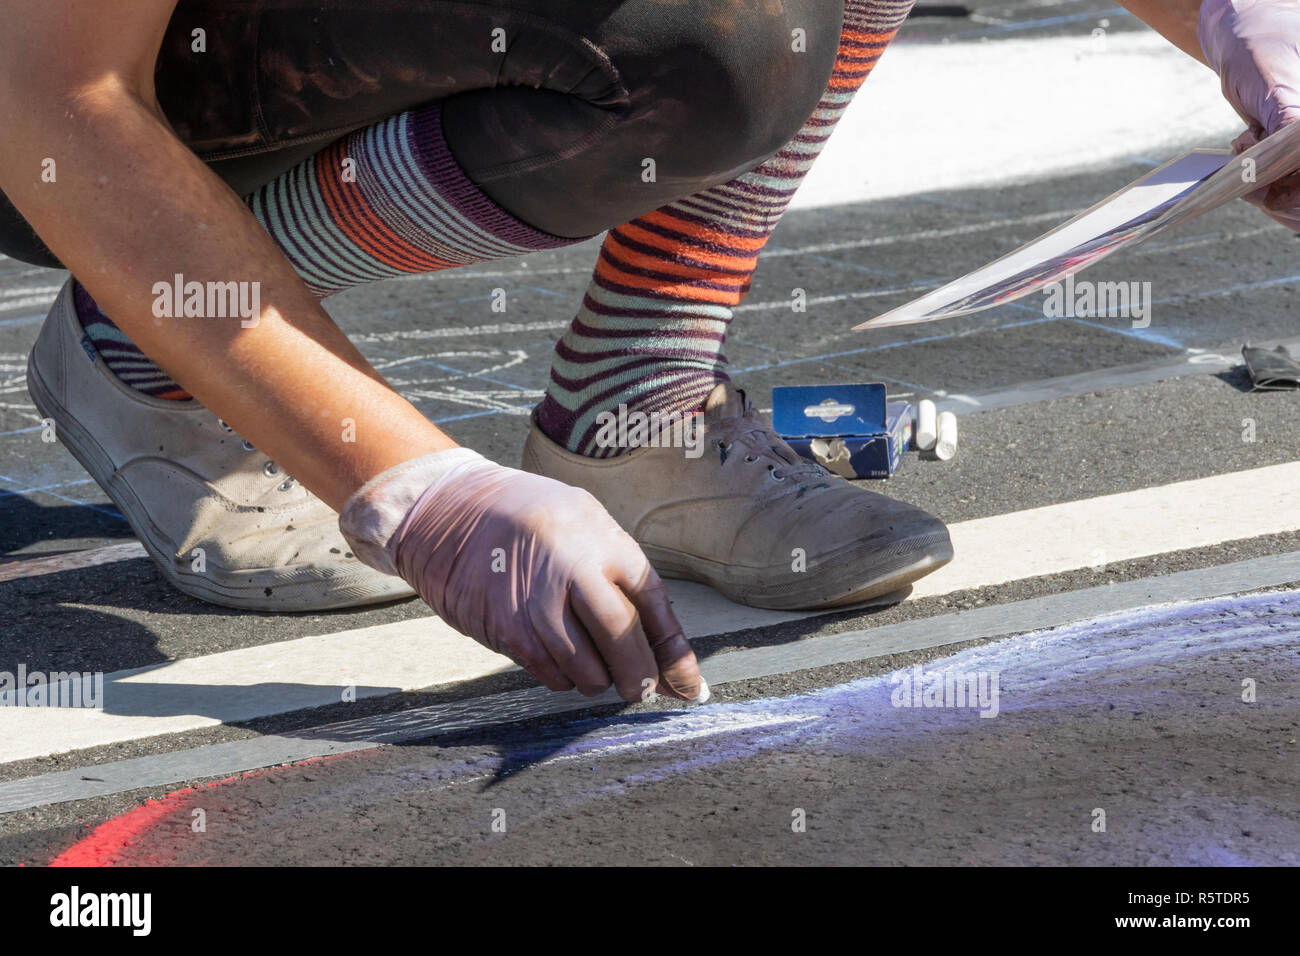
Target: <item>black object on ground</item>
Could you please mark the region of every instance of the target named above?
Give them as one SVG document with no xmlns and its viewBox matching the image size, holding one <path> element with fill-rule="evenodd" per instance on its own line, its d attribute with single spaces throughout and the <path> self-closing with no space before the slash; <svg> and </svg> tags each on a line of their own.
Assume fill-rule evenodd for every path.
<svg viewBox="0 0 1300 956">
<path fill-rule="evenodd" d="M 1289 390 L 1300 389 L 1300 366 L 1283 345 L 1271 350 L 1257 347 L 1243 346 L 1242 353 L 1255 390 Z"/>
</svg>

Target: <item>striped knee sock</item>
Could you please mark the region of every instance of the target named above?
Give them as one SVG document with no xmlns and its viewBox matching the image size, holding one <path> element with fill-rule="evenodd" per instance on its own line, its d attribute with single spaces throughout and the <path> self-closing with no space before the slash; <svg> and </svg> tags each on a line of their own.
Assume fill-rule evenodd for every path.
<svg viewBox="0 0 1300 956">
<path fill-rule="evenodd" d="M 539 427 L 553 440 L 576 453 L 597 457 L 617 455 L 621 449 L 596 446 L 597 415 L 620 405 L 649 413 L 697 409 L 717 384 L 728 380 L 722 349 L 733 309 L 747 294 L 759 254 L 851 100 L 906 17 L 914 0 L 846 0 L 844 24 L 833 74 L 817 109 L 792 141 L 770 159 L 735 180 L 668 205 L 611 231 L 605 241 L 580 311 L 556 347 L 548 390 L 536 413 Z"/>
<path fill-rule="evenodd" d="M 471 181 L 453 157 L 442 134 L 440 106 L 435 105 L 397 115 L 342 138 L 246 198 L 250 208 L 313 292 L 322 297 L 368 282 L 403 275 L 425 273 L 471 263 L 512 257 L 584 241 L 550 235 L 521 222 L 496 204 Z M 88 336 L 113 371 L 135 388 L 160 397 L 189 397 L 125 337 L 83 291 L 77 309 Z"/>
<path fill-rule="evenodd" d="M 152 397 L 173 400 L 187 400 L 192 397 L 139 349 L 99 308 L 91 296 L 78 282 L 74 282 L 74 305 L 86 337 L 112 372 L 128 387 Z"/>
<path fill-rule="evenodd" d="M 341 139 L 256 192 L 249 200 L 252 210 L 314 292 L 322 297 L 368 282 L 403 275 L 425 273 L 471 263 L 507 258 L 584 241 L 553 236 L 528 226 L 494 203 L 470 180 L 453 157 L 442 134 L 440 106 L 436 105 L 404 113 Z"/>
</svg>

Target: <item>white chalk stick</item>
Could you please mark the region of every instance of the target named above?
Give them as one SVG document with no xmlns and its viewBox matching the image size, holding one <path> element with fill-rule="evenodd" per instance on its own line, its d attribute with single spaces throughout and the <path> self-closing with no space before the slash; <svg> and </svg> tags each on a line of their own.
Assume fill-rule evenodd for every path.
<svg viewBox="0 0 1300 956">
<path fill-rule="evenodd" d="M 934 448 L 936 457 L 945 461 L 953 458 L 956 454 L 958 438 L 957 420 L 955 414 L 949 411 L 945 411 L 937 417 L 937 438 Z"/>
<path fill-rule="evenodd" d="M 918 404 L 918 417 L 915 435 L 915 444 L 918 450 L 928 451 L 934 447 L 938 436 L 938 431 L 936 421 L 936 407 L 933 401 L 926 399 L 921 399 Z"/>
<path fill-rule="evenodd" d="M 706 681 L 701 677 L 700 690 L 696 698 L 689 703 L 700 704 L 706 703 L 711 697 L 711 691 Z"/>
</svg>

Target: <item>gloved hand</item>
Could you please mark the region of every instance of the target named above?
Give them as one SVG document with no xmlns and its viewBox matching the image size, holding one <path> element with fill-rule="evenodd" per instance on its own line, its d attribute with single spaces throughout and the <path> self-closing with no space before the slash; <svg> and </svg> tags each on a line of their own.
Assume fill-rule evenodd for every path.
<svg viewBox="0 0 1300 956">
<path fill-rule="evenodd" d="M 577 690 L 594 697 L 613 684 L 626 701 L 646 700 L 654 691 L 682 699 L 702 701 L 709 695 L 694 655 L 670 607 L 661 581 L 636 543 L 589 493 L 547 478 L 496 465 L 468 449 L 457 448 L 428 455 L 395 467 L 371 480 L 350 498 L 340 515 L 340 529 L 360 560 L 382 571 L 401 575 L 449 625 L 517 663 L 551 690 Z"/>
<path fill-rule="evenodd" d="M 1249 127 L 1233 144 L 1234 151 L 1241 153 L 1283 126 L 1300 119 L 1300 3 L 1295 0 L 1205 0 L 1199 9 L 1198 35 L 1208 63 L 1220 77 L 1224 95 Z M 1287 227 L 1300 232 L 1300 171 L 1281 179 L 1245 197 Z"/>
</svg>

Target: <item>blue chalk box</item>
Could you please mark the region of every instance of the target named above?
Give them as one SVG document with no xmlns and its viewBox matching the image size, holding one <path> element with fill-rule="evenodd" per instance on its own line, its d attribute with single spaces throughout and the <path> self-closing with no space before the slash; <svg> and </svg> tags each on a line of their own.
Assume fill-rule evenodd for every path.
<svg viewBox="0 0 1300 956">
<path fill-rule="evenodd" d="M 885 384 L 858 384 L 774 387 L 772 418 L 774 430 L 801 456 L 817 463 L 846 478 L 888 478 L 895 472 L 912 438 L 915 417 L 909 402 L 888 402 Z"/>
</svg>

